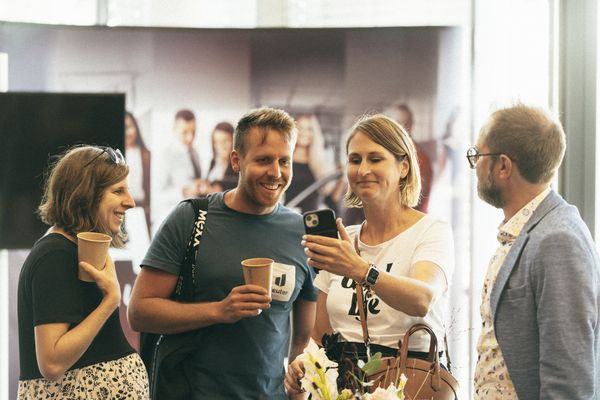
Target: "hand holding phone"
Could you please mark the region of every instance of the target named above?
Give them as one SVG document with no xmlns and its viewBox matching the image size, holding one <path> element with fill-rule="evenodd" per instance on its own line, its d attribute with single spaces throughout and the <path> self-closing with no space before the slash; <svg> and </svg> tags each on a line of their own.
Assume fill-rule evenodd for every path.
<svg viewBox="0 0 600 400">
<path fill-rule="evenodd" d="M 335 214 L 333 210 L 327 208 L 325 209 L 304 212 L 303 217 L 306 234 L 319 235 L 338 239 L 338 233 Z"/>
</svg>

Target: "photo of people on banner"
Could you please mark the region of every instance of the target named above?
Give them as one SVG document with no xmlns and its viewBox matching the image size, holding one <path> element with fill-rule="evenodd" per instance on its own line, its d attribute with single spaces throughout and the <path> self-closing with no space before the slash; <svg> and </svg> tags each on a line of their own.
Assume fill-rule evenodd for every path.
<svg viewBox="0 0 600 400">
<path fill-rule="evenodd" d="M 80 28 L 61 26 L 27 25 L 4 28 L 6 46 L 16 46 L 21 37 L 36 38 L 36 56 L 46 62 L 36 64 L 26 52 L 11 52 L 11 64 L 22 71 L 10 90 L 110 93 L 124 93 L 123 126 L 123 154 L 130 168 L 129 185 L 136 207 L 129 210 L 123 224 L 130 237 L 123 249 L 111 249 L 122 291 L 121 324 L 128 340 L 135 349 L 139 346 L 138 335 L 129 328 L 126 316 L 134 281 L 140 272 L 140 263 L 153 237 L 174 207 L 183 199 L 228 191 L 238 185 L 239 175 L 233 170 L 230 156 L 234 147 L 235 124 L 250 109 L 266 106 L 284 110 L 293 118 L 298 132 L 293 154 L 293 175 L 289 188 L 280 201 L 297 213 L 325 207 L 333 209 L 346 225 L 359 224 L 364 218 L 361 208 L 345 208 L 343 199 L 347 192 L 345 134 L 361 115 L 383 113 L 402 125 L 417 147 L 424 191 L 417 209 L 446 219 L 455 228 L 468 217 L 461 209 L 466 194 L 453 190 L 467 172 L 454 156 L 467 140 L 455 133 L 467 131 L 460 126 L 463 93 L 459 80 L 442 82 L 439 78 L 442 67 L 445 75 L 460 76 L 462 70 L 460 50 L 464 32 L 459 28 L 439 27 L 367 30 L 355 29 L 315 30 L 298 29 L 276 30 L 268 29 L 203 31 L 142 28 L 109 31 L 101 27 Z M 11 282 L 16 282 L 25 253 L 9 254 Z M 290 275 L 277 276 L 276 287 L 290 285 Z M 10 332 L 10 347 L 18 347 L 16 332 Z M 376 313 L 377 303 L 370 306 Z M 104 57 L 108 52 L 116 57 Z"/>
</svg>

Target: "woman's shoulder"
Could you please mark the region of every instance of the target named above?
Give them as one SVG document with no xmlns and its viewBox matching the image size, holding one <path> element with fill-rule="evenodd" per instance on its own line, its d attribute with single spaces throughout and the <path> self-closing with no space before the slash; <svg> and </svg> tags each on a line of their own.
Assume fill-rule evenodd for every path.
<svg viewBox="0 0 600 400">
<path fill-rule="evenodd" d="M 435 215 L 429 214 L 424 214 L 414 225 L 426 230 L 429 229 L 450 229 L 450 225 L 446 220 L 441 217 Z"/>
<path fill-rule="evenodd" d="M 23 265 L 24 271 L 36 271 L 39 265 L 57 262 L 61 260 L 77 260 L 77 245 L 58 233 L 49 233 L 41 238 L 34 244 Z"/>
<path fill-rule="evenodd" d="M 57 233 L 49 233 L 39 238 L 36 242 L 32 248 L 31 253 L 38 252 L 65 251 L 74 251 L 77 249 L 77 245 L 71 241 L 61 234 Z"/>
<path fill-rule="evenodd" d="M 417 229 L 414 230 L 415 233 L 413 237 L 417 243 L 427 243 L 431 245 L 440 246 L 440 248 L 451 248 L 454 242 L 452 229 L 449 223 L 444 219 L 438 216 L 434 216 L 427 213 L 419 222 Z"/>
<path fill-rule="evenodd" d="M 420 243 L 424 241 L 444 241 L 452 240 L 452 231 L 450 225 L 443 218 L 429 214 L 423 214 L 414 224 L 394 238 L 394 240 L 399 240 L 406 244 L 406 240 L 411 240 L 416 243 Z"/>
</svg>

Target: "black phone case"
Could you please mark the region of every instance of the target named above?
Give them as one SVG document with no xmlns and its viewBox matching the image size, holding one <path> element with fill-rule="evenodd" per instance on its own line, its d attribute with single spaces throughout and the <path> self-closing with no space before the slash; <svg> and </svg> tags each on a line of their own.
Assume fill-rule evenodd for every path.
<svg viewBox="0 0 600 400">
<path fill-rule="evenodd" d="M 306 234 L 326 236 L 333 238 L 338 238 L 338 233 L 335 220 L 336 220 L 334 211 L 330 209 L 323 209 L 319 210 L 309 211 L 303 214 L 303 218 Z"/>
</svg>

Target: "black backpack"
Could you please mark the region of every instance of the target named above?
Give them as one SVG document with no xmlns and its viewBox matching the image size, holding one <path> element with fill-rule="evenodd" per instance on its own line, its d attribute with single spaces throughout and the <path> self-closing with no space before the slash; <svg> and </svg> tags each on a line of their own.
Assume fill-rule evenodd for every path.
<svg viewBox="0 0 600 400">
<path fill-rule="evenodd" d="M 140 332 L 140 355 L 148 371 L 150 387 L 150 398 L 154 400 L 169 399 L 191 399 L 191 380 L 190 371 L 186 362 L 190 356 L 200 349 L 201 337 L 203 331 L 201 329 L 177 334 L 160 334 Z M 196 261 L 204 226 L 206 221 L 209 197 L 200 198 L 188 199 L 183 202 L 190 202 L 195 210 L 196 218 L 187 249 L 183 264 L 181 267 L 176 286 L 171 298 L 180 302 L 193 302 L 196 278 Z"/>
</svg>

